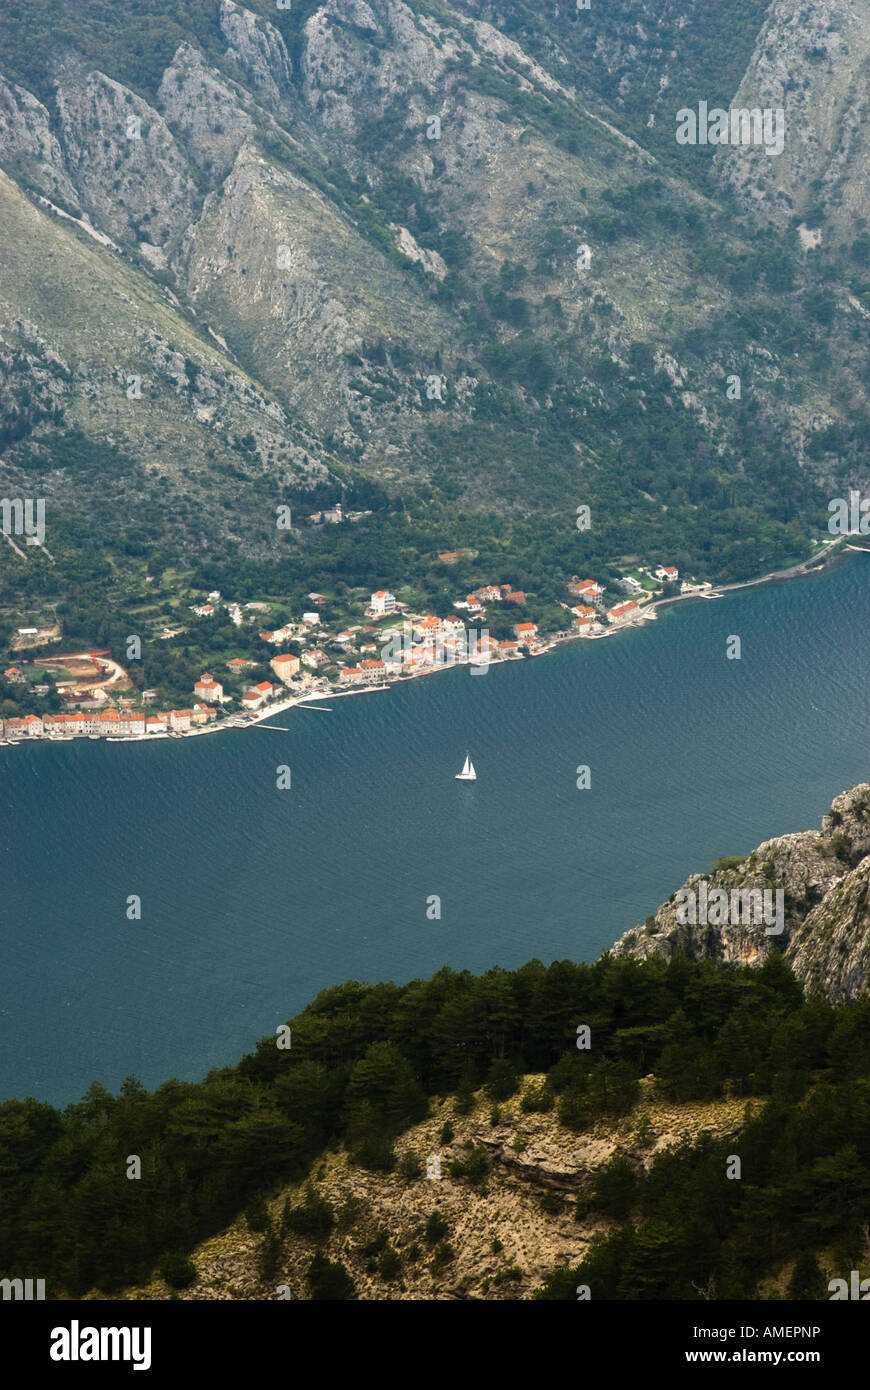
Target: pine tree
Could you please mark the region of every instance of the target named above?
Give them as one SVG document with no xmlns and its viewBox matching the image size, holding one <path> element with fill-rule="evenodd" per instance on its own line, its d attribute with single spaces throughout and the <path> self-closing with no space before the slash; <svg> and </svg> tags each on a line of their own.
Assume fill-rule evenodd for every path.
<svg viewBox="0 0 870 1390">
<path fill-rule="evenodd" d="M 819 1265 L 815 1252 L 808 1249 L 800 1254 L 795 1264 L 788 1286 L 788 1297 L 794 1300 L 818 1300 L 827 1297 L 827 1275 Z"/>
</svg>

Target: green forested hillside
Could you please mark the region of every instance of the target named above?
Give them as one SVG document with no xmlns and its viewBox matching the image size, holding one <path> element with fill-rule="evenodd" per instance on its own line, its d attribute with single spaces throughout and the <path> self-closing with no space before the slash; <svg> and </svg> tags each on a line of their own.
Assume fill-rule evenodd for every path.
<svg viewBox="0 0 870 1390">
<path fill-rule="evenodd" d="M 185 1269 L 182 1253 L 247 1209 L 253 1214 L 274 1185 L 312 1173 L 325 1146 L 346 1145 L 354 1163 L 393 1182 L 418 1180 L 407 1165 L 396 1171 L 395 1137 L 428 1113 L 428 1096 L 452 1094 L 459 1114 L 481 1084 L 494 1106 L 516 1095 L 521 1073 L 547 1073 L 543 1081 L 521 1094 L 524 1112 L 554 1110 L 563 1129 L 579 1135 L 632 1110 L 642 1076 L 654 1075 L 656 1094 L 677 1106 L 726 1095 L 768 1097 L 726 1144 L 702 1135 L 657 1154 L 646 1174 L 620 1157 L 578 1187 L 576 1217 L 597 1214 L 606 1224 L 578 1270 L 554 1274 L 542 1296 L 574 1298 L 577 1282 L 593 1283 L 595 1298 L 749 1298 L 772 1268 L 804 1252 L 837 1246 L 847 1269 L 864 1246 L 869 1211 L 870 1107 L 866 1077 L 870 1059 L 870 1006 L 865 998 L 834 1010 L 822 997 L 805 999 L 781 956 L 773 955 L 761 968 L 727 969 L 677 958 L 669 964 L 604 958 L 593 966 L 533 961 L 513 973 L 495 969 L 478 978 L 444 969 L 428 981 L 370 986 L 351 982 L 326 991 L 290 1024 L 290 1034 L 264 1039 L 253 1054 L 195 1084 L 169 1081 L 150 1094 L 131 1077 L 115 1099 L 96 1083 L 81 1102 L 61 1111 L 29 1099 L 0 1105 L 0 1162 L 4 1193 L 0 1230 L 6 1275 L 44 1270 L 52 1293 L 113 1289 L 148 1278 L 155 1268 Z M 327 1235 L 333 1221 L 316 1222 L 316 1190 L 293 1228 Z M 725 1161 L 735 1153 L 742 1159 L 740 1180 L 728 1180 Z M 141 1159 L 141 1178 L 129 1177 L 131 1155 Z"/>
</svg>

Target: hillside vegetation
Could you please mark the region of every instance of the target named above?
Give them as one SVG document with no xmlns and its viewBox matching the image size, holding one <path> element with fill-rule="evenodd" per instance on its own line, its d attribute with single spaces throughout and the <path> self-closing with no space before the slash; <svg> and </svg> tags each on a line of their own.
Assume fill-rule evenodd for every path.
<svg viewBox="0 0 870 1390">
<path fill-rule="evenodd" d="M 870 1002 L 865 996 L 834 1009 L 821 994 L 806 998 L 780 953 L 755 968 L 605 957 L 594 965 L 531 962 L 513 973 L 494 969 L 477 978 L 445 968 L 429 981 L 369 986 L 351 982 L 330 990 L 238 1064 L 212 1073 L 200 1084 L 169 1081 L 150 1095 L 131 1077 L 115 1099 L 98 1084 L 62 1113 L 33 1099 L 0 1104 L 0 1158 L 5 1196 L 0 1231 L 8 1275 L 43 1269 L 53 1296 L 147 1285 L 159 1272 L 173 1287 L 194 1287 L 189 1252 L 245 1213 L 249 1229 L 263 1235 L 258 1278 L 212 1257 L 229 1247 L 219 1242 L 199 1254 L 205 1286 L 225 1277 L 227 1293 L 243 1297 L 288 1280 L 295 1297 L 349 1297 L 356 1289 L 354 1274 L 379 1272 L 388 1289 L 362 1281 L 361 1290 L 388 1297 L 395 1281 L 413 1297 L 443 1288 L 455 1256 L 462 1289 L 530 1292 L 540 1277 L 543 1297 L 574 1297 L 576 1284 L 588 1284 L 596 1298 L 758 1297 L 801 1254 L 832 1251 L 848 1271 L 864 1249 L 870 1206 Z M 510 1235 L 519 1190 L 532 1193 L 537 1182 L 548 1223 L 535 1225 L 529 1204 Z M 484 1261 L 484 1231 L 510 1262 Z M 512 1193 L 505 1193 L 501 1176 L 516 1157 Z M 462 1193 L 491 1194 L 465 1211 Z M 441 1162 L 441 1179 L 425 1176 L 433 1156 Z M 285 1205 L 286 1185 L 308 1181 Z M 800 1278 L 819 1283 L 805 1258 Z"/>
<path fill-rule="evenodd" d="M 47 498 L 49 552 L 1 550 L 0 607 L 11 622 L 25 605 L 57 609 L 75 588 L 94 621 L 124 617 L 148 573 L 195 559 L 205 584 L 261 584 L 264 566 L 287 591 L 318 568 L 328 583 L 424 585 L 440 549 L 477 549 L 480 583 L 500 561 L 530 593 L 628 554 L 708 578 L 743 578 L 804 555 L 827 522 L 826 500 L 863 483 L 866 467 L 870 239 L 853 204 L 864 175 L 863 145 L 820 136 L 815 163 L 676 145 L 673 115 L 682 104 L 749 99 L 772 23 L 788 49 L 793 90 L 833 74 L 843 114 L 864 58 L 848 7 L 827 0 L 822 58 L 789 39 L 793 4 L 699 4 L 616 3 L 544 15 L 533 4 L 384 0 L 239 6 L 228 0 L 134 0 L 130 6 L 53 0 L 38 7 L 11 2 L 0 15 L 0 211 L 7 229 L 0 252 L 0 450 L 6 494 Z M 345 484 L 349 505 L 374 483 L 381 502 L 341 545 L 319 544 L 304 516 Z M 291 534 L 275 531 L 276 505 L 291 504 L 300 521 Z M 758 180 L 758 158 L 781 171 L 768 198 Z M 796 228 L 807 223 L 822 237 L 809 251 Z M 576 530 L 577 506 L 592 507 L 592 528 Z"/>
</svg>

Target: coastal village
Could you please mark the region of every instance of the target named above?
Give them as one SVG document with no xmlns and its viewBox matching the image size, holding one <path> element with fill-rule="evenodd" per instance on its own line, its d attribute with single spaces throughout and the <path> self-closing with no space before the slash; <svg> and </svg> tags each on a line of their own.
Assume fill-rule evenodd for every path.
<svg viewBox="0 0 870 1390">
<path fill-rule="evenodd" d="M 493 638 L 487 628 L 488 614 L 508 615 L 513 607 L 528 613 L 528 595 L 509 583 L 486 584 L 456 599 L 445 616 L 415 611 L 386 588 L 372 592 L 363 610 L 366 621 L 331 630 L 321 620 L 329 598 L 316 592 L 308 593 L 309 607 L 299 619 L 269 630 L 258 625 L 272 605 L 264 602 L 237 603 L 214 591 L 188 607 L 198 621 L 226 620 L 264 645 L 260 661 L 236 654 L 191 681 L 189 704 L 182 708 L 157 709 L 157 689 L 137 688 L 124 666 L 108 650 L 24 659 L 28 646 L 45 646 L 61 641 L 60 629 L 18 628 L 16 648 L 20 659 L 2 673 L 6 687 L 21 687 L 20 696 L 56 694 L 62 709 L 55 712 L 28 712 L 0 719 L 0 743 L 6 745 L 29 738 L 135 740 L 183 736 L 254 723 L 295 704 L 364 689 L 379 689 L 394 681 L 466 664 L 479 672 L 492 663 L 538 655 L 571 638 L 597 639 L 656 616 L 655 600 L 694 593 L 709 597 L 711 585 L 682 580 L 675 565 L 650 569 L 641 566 L 606 585 L 574 575 L 565 585 L 564 624 L 558 631 L 540 631 L 537 622 L 522 617 L 508 624 L 509 637 Z M 186 629 L 169 626 L 157 635 L 165 642 Z M 274 679 L 246 679 L 267 664 Z M 444 552 L 437 559 L 447 565 L 460 558 L 459 552 Z"/>
</svg>

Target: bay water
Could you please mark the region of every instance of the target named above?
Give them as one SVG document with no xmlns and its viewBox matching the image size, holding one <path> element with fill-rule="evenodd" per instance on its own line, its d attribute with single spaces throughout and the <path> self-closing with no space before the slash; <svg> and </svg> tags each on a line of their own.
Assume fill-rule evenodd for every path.
<svg viewBox="0 0 870 1390">
<path fill-rule="evenodd" d="M 837 792 L 870 776 L 870 557 L 856 555 L 814 576 L 663 608 L 657 621 L 601 641 L 573 643 L 543 657 L 499 665 L 478 676 L 462 668 L 333 702 L 329 713 L 301 707 L 273 718 L 290 732 L 254 728 L 154 743 L 34 743 L 1 749 L 0 1098 L 34 1096 L 60 1105 L 79 1098 L 95 1079 L 114 1091 L 128 1073 L 152 1087 L 171 1077 L 192 1081 L 238 1058 L 326 987 L 348 979 L 408 981 L 446 965 L 478 971 L 540 959 L 592 960 L 667 898 L 691 872 L 707 870 L 717 857 L 747 852 L 767 837 L 815 826 Z M 479 776 L 473 784 L 453 780 L 468 752 Z M 141 898 L 141 921 L 126 917 L 129 896 Z M 730 636 L 741 639 L 740 660 L 725 656 Z M 590 768 L 591 787 L 577 789 L 579 766 Z M 290 767 L 291 788 L 277 787 L 281 766 Z"/>
</svg>

